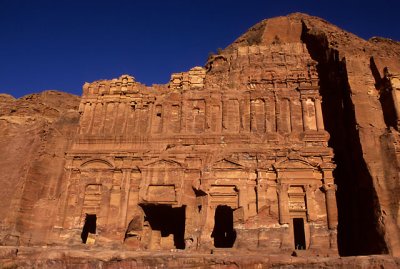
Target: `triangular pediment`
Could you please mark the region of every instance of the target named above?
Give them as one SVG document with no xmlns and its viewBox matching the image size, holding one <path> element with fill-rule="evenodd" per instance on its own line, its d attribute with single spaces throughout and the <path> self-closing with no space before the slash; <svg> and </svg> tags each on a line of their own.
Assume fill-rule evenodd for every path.
<svg viewBox="0 0 400 269">
<path fill-rule="evenodd" d="M 216 162 L 213 166 L 214 169 L 242 169 L 243 167 L 243 166 L 231 160 L 226 159 L 222 159 L 222 160 Z"/>
<path fill-rule="evenodd" d="M 273 165 L 275 169 L 315 169 L 315 167 L 309 163 L 303 160 L 298 160 L 288 159 L 290 160 L 285 160 L 281 162 L 279 162 Z"/>
</svg>

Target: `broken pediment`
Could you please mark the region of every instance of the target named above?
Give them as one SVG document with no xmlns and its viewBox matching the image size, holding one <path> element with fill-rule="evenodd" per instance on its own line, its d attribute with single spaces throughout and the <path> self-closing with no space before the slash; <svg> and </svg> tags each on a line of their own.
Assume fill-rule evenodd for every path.
<svg viewBox="0 0 400 269">
<path fill-rule="evenodd" d="M 313 170 L 316 168 L 311 164 L 303 160 L 297 159 L 287 159 L 285 160 L 277 163 L 272 166 L 277 170 L 296 169 L 308 169 Z"/>
</svg>

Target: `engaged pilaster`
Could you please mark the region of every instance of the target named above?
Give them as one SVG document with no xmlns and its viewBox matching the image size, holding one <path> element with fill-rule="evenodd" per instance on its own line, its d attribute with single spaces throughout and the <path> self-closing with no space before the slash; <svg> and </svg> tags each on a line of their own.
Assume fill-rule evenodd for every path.
<svg viewBox="0 0 400 269">
<path fill-rule="evenodd" d="M 301 99 L 302 112 L 302 116 L 304 131 L 306 131 L 310 130 L 310 126 L 309 126 L 307 114 L 308 114 L 307 107 L 307 100 L 304 98 Z"/>
<path fill-rule="evenodd" d="M 314 101 L 316 114 L 316 118 L 317 130 L 320 131 L 324 130 L 323 114 L 322 111 L 321 102 L 320 98 L 315 98 Z"/>
<path fill-rule="evenodd" d="M 279 220 L 280 224 L 288 224 L 290 221 L 289 207 L 288 188 L 288 184 L 283 184 L 281 183 L 277 189 L 278 194 L 279 210 Z"/>
<path fill-rule="evenodd" d="M 330 164 L 327 163 L 322 166 L 323 178 L 324 183 L 323 188 L 325 192 L 327 215 L 328 228 L 331 229 L 335 229 L 337 228 L 338 220 L 338 216 L 336 198 L 336 185 L 334 184 L 334 180 L 332 172 L 335 167 L 335 165 L 330 163 Z"/>
</svg>

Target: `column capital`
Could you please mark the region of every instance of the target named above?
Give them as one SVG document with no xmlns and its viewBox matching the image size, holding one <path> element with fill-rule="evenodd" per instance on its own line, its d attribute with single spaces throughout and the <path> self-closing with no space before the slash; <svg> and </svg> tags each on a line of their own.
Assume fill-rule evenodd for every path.
<svg viewBox="0 0 400 269">
<path fill-rule="evenodd" d="M 306 184 L 305 186 L 304 184 L 305 191 L 306 193 L 313 192 L 317 189 L 317 185 L 311 184 Z"/>
<path fill-rule="evenodd" d="M 324 162 L 319 165 L 319 166 L 321 170 L 321 171 L 325 172 L 323 171 L 332 171 L 336 168 L 336 164 L 335 164 L 331 162 Z"/>
<path fill-rule="evenodd" d="M 277 183 L 277 187 L 276 189 L 278 193 L 278 194 L 286 192 L 288 192 L 289 186 L 288 184 L 284 183 L 279 183 L 278 185 Z"/>
<path fill-rule="evenodd" d="M 337 188 L 337 185 L 332 183 L 326 183 L 328 184 L 324 184 L 322 187 L 322 188 L 325 192 L 329 192 L 332 191 L 336 192 Z"/>
</svg>

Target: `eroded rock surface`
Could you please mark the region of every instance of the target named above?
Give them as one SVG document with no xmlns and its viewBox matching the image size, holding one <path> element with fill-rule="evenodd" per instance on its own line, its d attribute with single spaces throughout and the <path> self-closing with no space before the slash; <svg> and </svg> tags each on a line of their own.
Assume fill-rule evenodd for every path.
<svg viewBox="0 0 400 269">
<path fill-rule="evenodd" d="M 28 245 L 32 243 L 46 245 L 46 236 L 52 229 L 51 219 L 56 209 L 60 193 L 59 185 L 62 180 L 65 161 L 65 153 L 78 126 L 79 118 L 78 109 L 80 98 L 69 94 L 55 91 L 47 91 L 39 94 L 32 94 L 16 99 L 8 95 L 0 95 L 0 165 L 1 169 L 0 178 L 1 186 L 0 191 L 1 237 L 2 245 Z"/>
<path fill-rule="evenodd" d="M 130 254 L 144 252 L 146 256 L 173 250 L 183 256 L 193 253 L 222 257 L 231 251 L 243 255 L 248 251 L 278 255 L 285 258 L 282 264 L 292 264 L 290 254 L 322 256 L 379 254 L 400 255 L 399 199 L 400 43 L 378 37 L 365 41 L 320 19 L 300 13 L 261 21 L 225 49 L 210 57 L 204 67 L 195 67 L 186 72 L 172 74 L 170 84 L 147 87 L 128 74 L 112 80 L 103 80 L 84 84 L 82 98 L 56 92 L 46 92 L 16 100 L 9 95 L 0 95 L 0 115 L 2 155 L 0 162 L 3 200 L 0 209 L 3 215 L 0 240 L 3 245 L 20 246 L 49 246 L 95 251 L 117 249 Z M 328 266 L 361 266 L 356 259 L 348 264 L 334 258 L 324 263 Z M 375 266 L 396 266 L 397 260 L 382 256 Z M 266 268 L 277 266 L 269 255 L 257 263 Z M 26 247 L 26 254 L 36 252 Z"/>
</svg>

